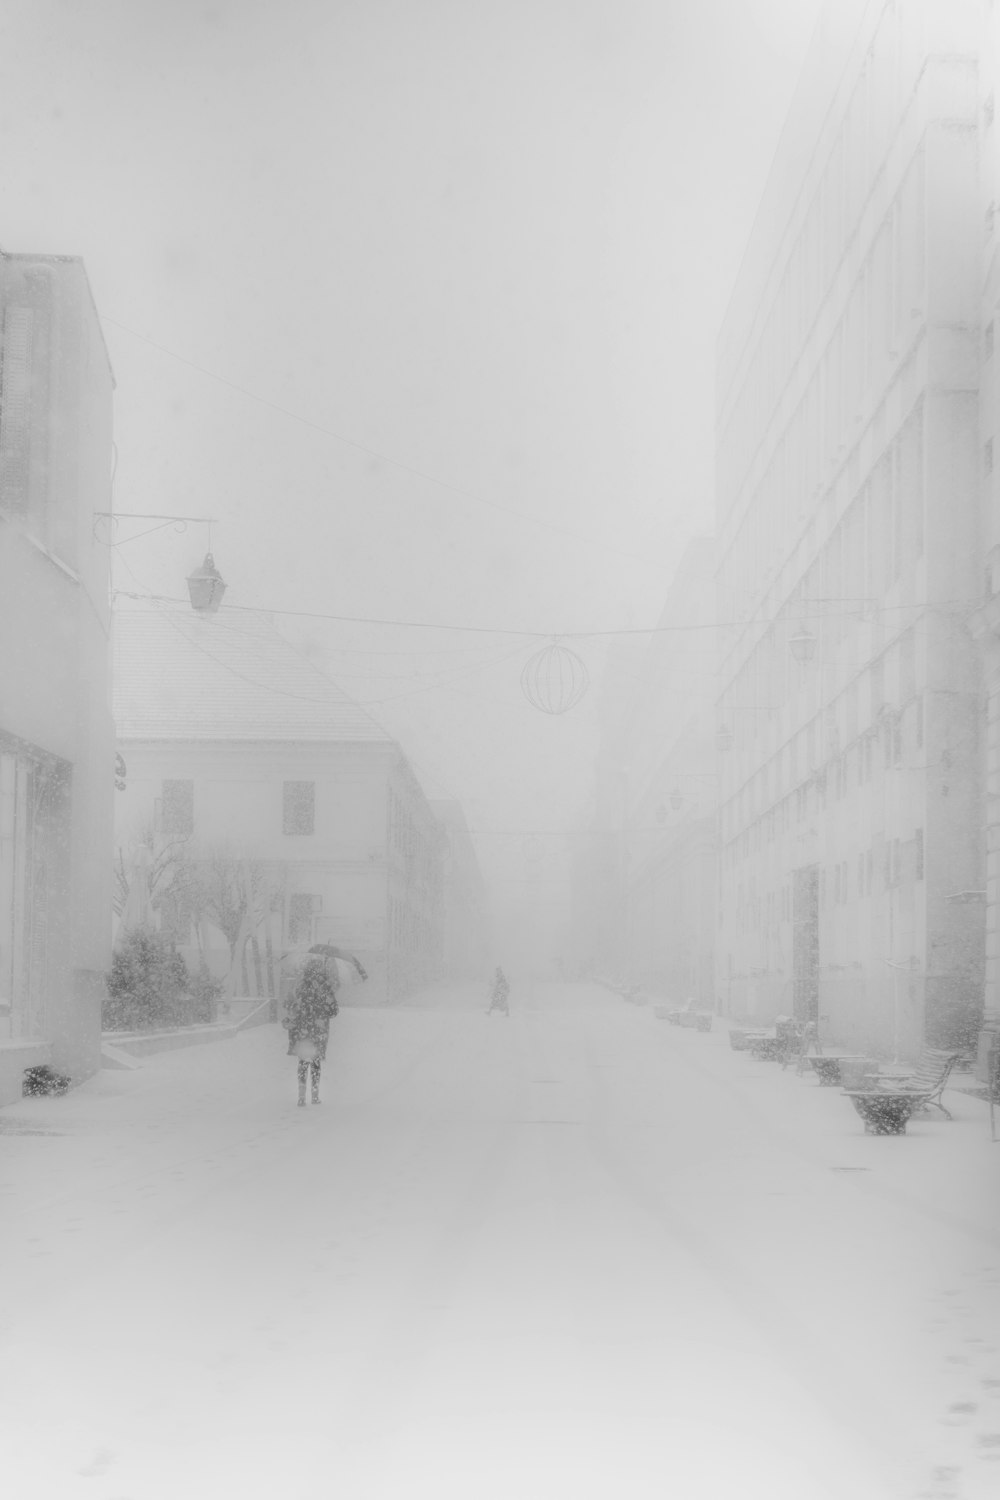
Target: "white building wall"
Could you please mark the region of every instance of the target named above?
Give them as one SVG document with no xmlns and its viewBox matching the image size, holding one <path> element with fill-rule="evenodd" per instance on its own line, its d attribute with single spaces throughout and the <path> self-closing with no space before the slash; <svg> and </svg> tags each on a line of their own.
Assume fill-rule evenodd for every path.
<svg viewBox="0 0 1000 1500">
<path fill-rule="evenodd" d="M 110 957 L 111 859 L 114 738 L 110 712 L 108 539 L 95 524 L 95 513 L 110 510 L 112 377 L 83 266 L 77 259 L 0 254 L 0 813 L 0 1103 L 20 1095 L 23 1067 L 45 1059 L 80 1081 L 99 1065 L 101 996 Z"/>
<path fill-rule="evenodd" d="M 221 853 L 262 866 L 282 908 L 285 945 L 327 941 L 356 953 L 370 974 L 363 998 L 379 1002 L 436 973 L 441 946 L 440 854 L 433 817 L 393 746 L 278 742 L 177 742 L 121 741 L 119 747 L 126 763 L 125 789 L 117 793 L 116 843 L 127 867 L 130 849 L 153 833 L 159 850 L 172 841 L 194 860 Z M 285 782 L 312 782 L 315 790 L 313 833 L 299 835 L 283 832 Z M 166 781 L 193 782 L 192 833 L 177 838 L 163 826 L 163 788 Z M 393 808 L 397 824 L 405 816 L 412 830 L 404 841 L 394 837 Z M 304 926 L 305 897 L 314 897 L 307 932 Z"/>
<path fill-rule="evenodd" d="M 984 819 L 986 846 L 986 871 L 982 884 L 985 903 L 986 943 L 984 996 L 985 1010 L 980 1066 L 985 1071 L 987 1047 L 1000 1045 L 1000 498 L 997 487 L 997 464 L 1000 459 L 1000 381 L 998 375 L 996 343 L 1000 310 L 1000 265 L 998 261 L 1000 186 L 1000 142 L 996 115 L 1000 68 L 1000 16 L 994 6 L 984 6 L 980 57 L 978 139 L 982 178 L 984 275 L 982 297 L 978 416 L 981 459 L 980 471 L 982 542 L 984 553 L 983 600 L 971 619 L 972 631 L 983 647 L 984 703 L 982 734 L 982 768 L 985 791 Z"/>
<path fill-rule="evenodd" d="M 982 850 L 978 820 L 977 655 L 963 621 L 963 604 L 978 587 L 978 273 L 982 218 L 977 166 L 977 5 L 917 0 L 908 6 L 830 7 L 827 33 L 807 67 L 808 90 L 789 122 L 760 224 L 720 345 L 718 611 L 728 622 L 718 715 L 734 746 L 723 762 L 720 980 L 733 1013 L 818 1015 L 822 1032 L 846 1043 L 902 1053 L 958 1032 L 975 1007 L 979 960 L 976 905 L 947 899 L 978 884 Z M 806 633 L 815 637 L 815 660 L 800 666 L 789 643 Z"/>
</svg>

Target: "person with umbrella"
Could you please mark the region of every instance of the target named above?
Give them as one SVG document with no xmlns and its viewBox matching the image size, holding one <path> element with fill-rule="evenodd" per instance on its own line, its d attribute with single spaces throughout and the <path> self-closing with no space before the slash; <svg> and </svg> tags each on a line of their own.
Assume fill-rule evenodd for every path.
<svg viewBox="0 0 1000 1500">
<path fill-rule="evenodd" d="M 486 1014 L 491 1014 L 495 1008 L 505 1015 L 509 1015 L 508 997 L 509 993 L 509 982 L 501 967 L 497 966 L 494 977 L 489 1006 Z"/>
<path fill-rule="evenodd" d="M 342 982 L 349 982 L 359 977 L 363 982 L 368 978 L 367 972 L 356 956 L 338 947 L 328 944 L 314 944 L 308 951 L 309 955 L 320 956 L 330 961 L 337 976 Z"/>
<path fill-rule="evenodd" d="M 288 1029 L 288 1055 L 298 1058 L 298 1106 L 305 1106 L 307 1078 L 311 1071 L 311 1097 L 313 1105 L 320 1104 L 319 1089 L 322 1063 L 325 1059 L 331 1019 L 338 1014 L 337 992 L 340 982 L 322 957 L 308 956 L 289 994 L 283 1024 Z"/>
<path fill-rule="evenodd" d="M 282 1024 L 289 1032 L 288 1055 L 298 1057 L 299 1105 L 304 1107 L 307 1077 L 312 1076 L 312 1102 L 318 1105 L 321 1068 L 329 1038 L 329 1022 L 339 1011 L 338 992 L 342 984 L 367 980 L 367 973 L 357 956 L 328 944 L 315 944 L 304 953 L 300 949 L 285 955 L 290 971 L 290 984 Z"/>
</svg>

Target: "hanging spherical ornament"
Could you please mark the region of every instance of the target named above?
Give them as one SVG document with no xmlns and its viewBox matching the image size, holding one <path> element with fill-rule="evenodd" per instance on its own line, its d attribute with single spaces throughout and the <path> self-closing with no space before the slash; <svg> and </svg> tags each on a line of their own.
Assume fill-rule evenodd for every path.
<svg viewBox="0 0 1000 1500">
<path fill-rule="evenodd" d="M 554 641 L 529 658 L 521 674 L 522 690 L 530 703 L 542 712 L 555 715 L 565 713 L 580 701 L 589 687 L 589 674 L 583 661 L 574 651 Z"/>
</svg>

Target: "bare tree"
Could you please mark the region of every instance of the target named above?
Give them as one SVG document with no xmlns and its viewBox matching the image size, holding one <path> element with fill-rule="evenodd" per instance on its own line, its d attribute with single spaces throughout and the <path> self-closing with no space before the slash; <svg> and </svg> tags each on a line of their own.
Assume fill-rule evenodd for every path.
<svg viewBox="0 0 1000 1500">
<path fill-rule="evenodd" d="M 174 857 L 169 885 L 164 891 L 160 903 L 165 919 L 175 931 L 187 932 L 201 920 L 208 919 L 224 934 L 232 956 L 247 916 L 263 915 L 272 903 L 272 881 L 266 864 L 241 853 L 230 845 L 221 844 L 199 848 L 185 848 L 182 854 Z"/>
<path fill-rule="evenodd" d="M 157 833 L 151 823 L 144 826 L 133 841 L 133 847 L 145 847 L 149 855 L 143 868 L 135 859 L 126 859 L 126 851 L 119 846 L 114 873 L 113 910 L 121 918 L 127 903 L 135 878 L 145 879 L 148 903 L 154 910 L 159 909 L 166 895 L 173 887 L 186 860 L 186 840 L 165 839 Z"/>
</svg>

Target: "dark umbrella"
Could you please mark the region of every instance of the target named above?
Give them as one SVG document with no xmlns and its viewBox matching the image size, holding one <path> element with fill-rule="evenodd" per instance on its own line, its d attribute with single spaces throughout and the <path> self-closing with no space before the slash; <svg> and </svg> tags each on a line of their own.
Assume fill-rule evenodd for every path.
<svg viewBox="0 0 1000 1500">
<path fill-rule="evenodd" d="M 362 980 L 367 980 L 367 973 L 360 961 L 356 956 L 338 947 L 327 944 L 318 944 L 313 946 L 307 951 L 311 954 L 345 961 L 353 965 Z"/>
</svg>

